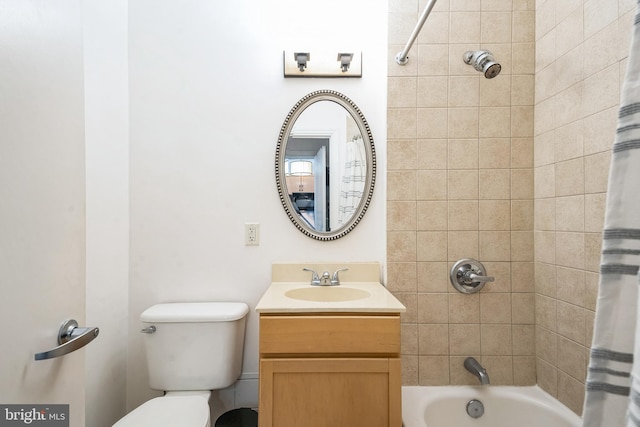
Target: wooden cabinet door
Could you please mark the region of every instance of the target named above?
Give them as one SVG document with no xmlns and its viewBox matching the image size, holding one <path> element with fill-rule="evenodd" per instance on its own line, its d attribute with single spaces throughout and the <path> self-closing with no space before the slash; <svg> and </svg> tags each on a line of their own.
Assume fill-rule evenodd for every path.
<svg viewBox="0 0 640 427">
<path fill-rule="evenodd" d="M 400 360 L 396 358 L 292 358 L 290 359 L 261 359 L 260 364 L 260 400 L 259 423 L 260 427 L 343 427 L 402 427 L 401 412 Z"/>
</svg>

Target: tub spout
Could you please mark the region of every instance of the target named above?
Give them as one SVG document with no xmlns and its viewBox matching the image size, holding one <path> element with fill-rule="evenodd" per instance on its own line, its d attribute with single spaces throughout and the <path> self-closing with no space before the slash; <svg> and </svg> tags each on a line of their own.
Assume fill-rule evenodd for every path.
<svg viewBox="0 0 640 427">
<path fill-rule="evenodd" d="M 472 357 L 467 357 L 464 362 L 464 366 L 468 371 L 477 376 L 480 381 L 481 385 L 486 385 L 490 384 L 489 376 L 488 375 L 486 369 L 484 369 L 476 359 Z"/>
</svg>

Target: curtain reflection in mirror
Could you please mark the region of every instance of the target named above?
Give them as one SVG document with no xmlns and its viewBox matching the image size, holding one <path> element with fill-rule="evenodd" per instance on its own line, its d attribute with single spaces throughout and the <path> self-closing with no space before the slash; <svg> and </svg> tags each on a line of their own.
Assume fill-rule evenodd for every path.
<svg viewBox="0 0 640 427">
<path fill-rule="evenodd" d="M 346 159 L 340 185 L 340 194 L 338 214 L 338 226 L 342 225 L 351 219 L 359 206 L 363 195 L 366 178 L 366 155 L 362 137 L 359 133 L 350 140 L 346 142 Z"/>
</svg>

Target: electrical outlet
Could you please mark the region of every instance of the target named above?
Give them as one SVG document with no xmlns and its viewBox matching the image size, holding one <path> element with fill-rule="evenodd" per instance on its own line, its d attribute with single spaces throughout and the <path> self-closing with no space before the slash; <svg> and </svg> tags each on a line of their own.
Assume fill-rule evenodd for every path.
<svg viewBox="0 0 640 427">
<path fill-rule="evenodd" d="M 259 246 L 259 223 L 245 223 L 245 246 Z"/>
</svg>

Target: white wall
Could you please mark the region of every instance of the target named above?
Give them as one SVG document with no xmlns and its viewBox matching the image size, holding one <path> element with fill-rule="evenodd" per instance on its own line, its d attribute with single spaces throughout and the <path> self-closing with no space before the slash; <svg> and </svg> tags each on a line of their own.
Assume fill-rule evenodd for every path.
<svg viewBox="0 0 640 427">
<path fill-rule="evenodd" d="M 302 2 L 298 0 L 259 1 L 255 0 L 211 1 L 141 0 L 129 3 L 130 151 L 130 259 L 128 389 L 129 410 L 157 393 L 148 390 L 137 316 L 147 307 L 157 302 L 196 300 L 235 300 L 248 302 L 252 310 L 248 322 L 243 371 L 250 375 L 258 370 L 257 317 L 253 309 L 269 282 L 272 261 L 385 261 L 385 194 L 387 23 L 386 0 Z M 290 223 L 278 199 L 273 166 L 279 130 L 289 110 L 304 95 L 318 89 L 333 89 L 345 94 L 359 106 L 372 128 L 378 160 L 376 191 L 366 217 L 349 236 L 334 242 L 318 242 L 303 235 Z M 313 52 L 314 47 L 361 50 L 363 54 L 363 77 L 355 79 L 284 79 L 282 64 L 283 49 L 304 49 Z M 260 247 L 244 246 L 244 225 L 247 221 L 261 223 Z"/>
<path fill-rule="evenodd" d="M 126 351 L 128 331 L 128 282 L 129 246 L 128 225 L 129 211 L 128 76 L 127 0 L 113 0 L 102 2 L 86 0 L 83 5 L 84 59 L 84 86 L 86 169 L 86 318 L 87 325 L 100 327 L 99 338 L 86 347 L 86 426 L 107 427 L 115 423 L 126 411 Z"/>
</svg>

